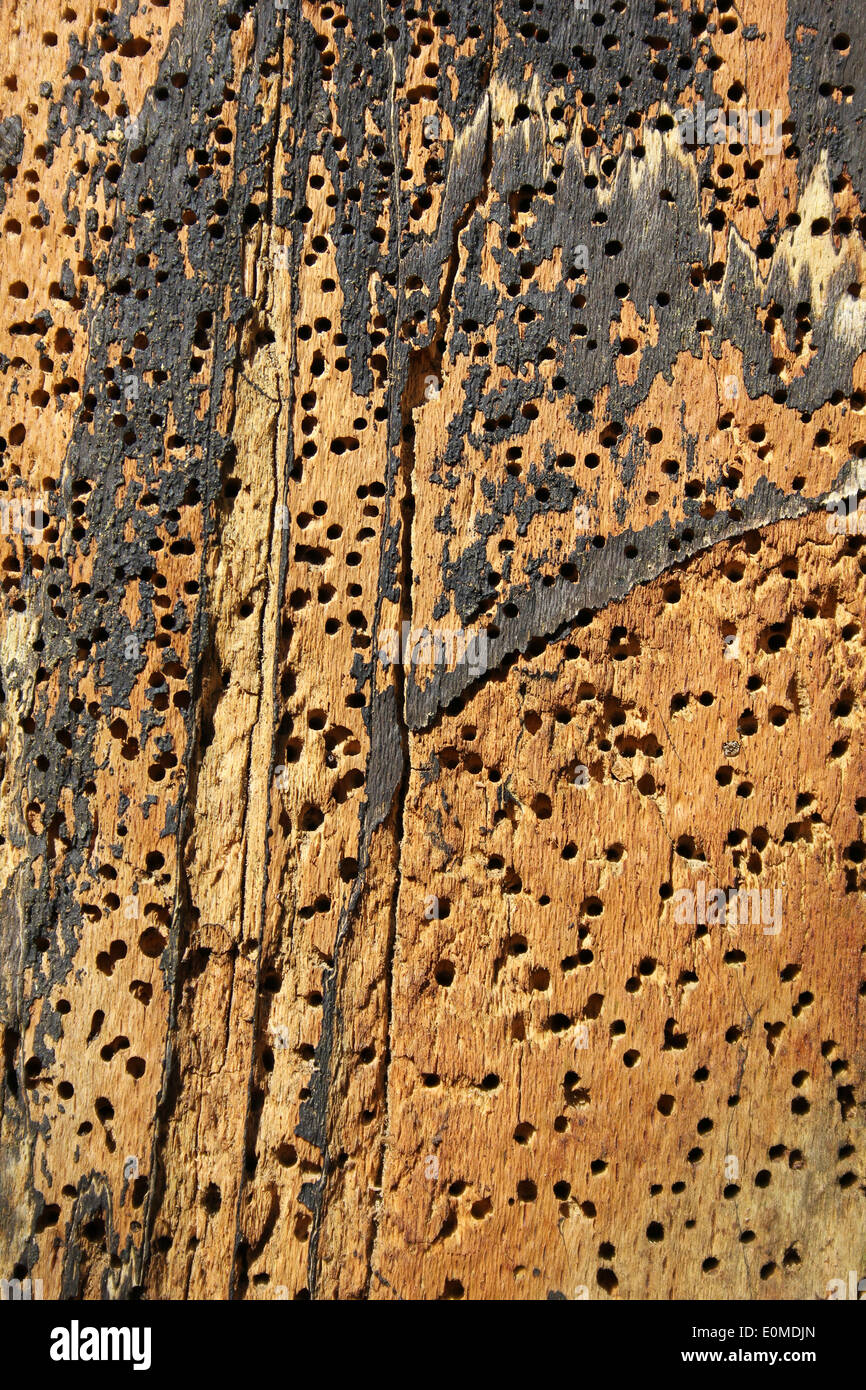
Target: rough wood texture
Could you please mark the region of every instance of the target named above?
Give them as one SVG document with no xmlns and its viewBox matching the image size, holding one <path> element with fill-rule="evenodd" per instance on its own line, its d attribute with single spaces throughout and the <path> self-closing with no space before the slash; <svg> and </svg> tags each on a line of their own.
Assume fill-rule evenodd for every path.
<svg viewBox="0 0 866 1390">
<path fill-rule="evenodd" d="M 46 1298 L 820 1298 L 852 1268 L 866 1275 L 864 1132 L 864 542 L 855 507 L 866 454 L 866 223 L 862 214 L 864 33 L 857 7 L 811 0 L 453 2 L 440 9 L 291 0 L 7 0 L 0 14 L 2 737 L 2 1276 L 42 1278 Z M 747 138 L 706 139 L 716 108 L 752 114 Z"/>
</svg>

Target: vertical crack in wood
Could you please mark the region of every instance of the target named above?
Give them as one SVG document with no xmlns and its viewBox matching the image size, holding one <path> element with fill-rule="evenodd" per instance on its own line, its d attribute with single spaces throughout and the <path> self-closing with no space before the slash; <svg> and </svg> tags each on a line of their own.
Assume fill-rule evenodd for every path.
<svg viewBox="0 0 866 1390">
<path fill-rule="evenodd" d="M 480 186 L 452 225 L 450 249 L 442 290 L 434 312 L 435 329 L 426 348 L 410 352 L 399 410 L 401 473 L 403 483 L 401 537 L 400 607 L 399 611 L 401 660 L 394 666 L 402 757 L 401 777 L 396 796 L 394 824 L 395 860 L 385 964 L 385 1004 L 387 1027 L 380 1085 L 384 1115 L 377 1170 L 377 1186 L 381 1187 L 388 1137 L 394 954 L 398 928 L 405 804 L 411 775 L 411 734 L 408 720 L 406 663 L 408 659 L 411 682 L 413 595 L 414 478 L 416 459 L 414 412 L 426 399 L 426 382 L 433 373 L 442 383 L 454 288 L 460 261 L 460 236 L 487 197 L 492 160 L 492 124 L 489 92 L 485 90 L 482 100 L 484 146 Z M 368 1263 L 364 1296 L 369 1297 L 374 1267 L 382 1196 L 379 1192 L 368 1242 Z M 403 283 L 399 282 L 398 303 L 402 303 Z"/>
<path fill-rule="evenodd" d="M 264 793 L 269 806 L 277 748 L 279 721 L 279 659 L 281 609 L 288 569 L 288 528 L 277 522 L 287 504 L 289 460 L 293 451 L 294 372 L 289 370 L 288 399 L 282 400 L 279 371 L 275 379 L 279 403 L 274 418 L 271 458 L 274 490 L 269 530 L 273 553 L 275 536 L 279 549 L 274 586 L 269 588 L 262 605 L 259 644 L 262 653 L 269 638 L 271 646 L 271 724 L 269 753 Z M 246 1191 L 247 1156 L 254 1151 L 257 1120 L 252 1103 L 259 1029 L 253 1028 L 251 1036 L 244 1120 L 235 1214 L 235 1228 L 229 1284 L 229 1298 L 236 1297 L 239 1267 L 246 1250 L 241 1231 L 241 1210 Z M 268 174 L 263 222 L 264 230 L 259 250 L 271 255 L 270 240 L 274 216 L 274 181 L 282 108 L 282 94 L 285 81 L 285 37 L 283 33 L 274 107 L 273 133 L 268 155 Z M 260 1014 L 262 954 L 271 853 L 270 839 L 266 835 L 263 856 L 263 870 L 258 887 L 258 924 L 255 972 L 254 1007 L 256 1021 Z M 291 276 L 290 302 L 291 366 L 295 355 L 297 274 Z M 287 438 L 281 467 L 279 453 L 282 421 L 285 417 Z M 247 877 L 244 871 L 241 917 L 245 921 Z M 296 266 L 299 256 L 297 238 L 292 239 L 292 257 Z M 251 802 L 248 798 L 244 823 L 245 831 Z M 271 607 L 269 633 L 267 622 Z M 263 677 L 267 668 L 263 660 Z"/>
</svg>

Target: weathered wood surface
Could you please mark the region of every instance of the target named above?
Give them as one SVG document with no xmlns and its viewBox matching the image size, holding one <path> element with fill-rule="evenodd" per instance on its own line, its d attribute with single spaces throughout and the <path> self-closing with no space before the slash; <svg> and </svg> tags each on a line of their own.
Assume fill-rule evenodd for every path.
<svg viewBox="0 0 866 1390">
<path fill-rule="evenodd" d="M 855 6 L 800 0 L 449 3 L 443 9 L 239 0 L 9 0 L 0 13 L 2 727 L 0 1249 L 3 1277 L 41 1277 L 47 1298 L 825 1298 L 830 1280 L 864 1273 L 864 561 L 854 504 L 865 456 L 864 26 Z M 681 143 L 682 111 L 771 114 L 748 142 Z M 758 890 L 747 921 L 690 921 L 685 891 Z"/>
</svg>

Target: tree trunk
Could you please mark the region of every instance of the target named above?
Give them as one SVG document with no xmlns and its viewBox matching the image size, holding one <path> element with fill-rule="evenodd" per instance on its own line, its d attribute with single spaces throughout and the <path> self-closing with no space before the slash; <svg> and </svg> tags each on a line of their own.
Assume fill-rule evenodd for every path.
<svg viewBox="0 0 866 1390">
<path fill-rule="evenodd" d="M 864 1265 L 864 602 L 866 331 L 862 22 L 854 7 L 804 0 L 678 1 L 454 0 L 445 8 L 263 0 L 21 0 L 2 10 L 2 322 L 0 326 L 3 757 L 0 1256 L 3 1277 L 40 1279 L 49 1298 L 816 1299 Z"/>
</svg>

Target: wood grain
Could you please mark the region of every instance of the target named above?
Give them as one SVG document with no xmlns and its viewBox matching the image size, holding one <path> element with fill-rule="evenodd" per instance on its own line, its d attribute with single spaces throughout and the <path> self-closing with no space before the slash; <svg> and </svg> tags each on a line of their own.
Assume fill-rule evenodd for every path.
<svg viewBox="0 0 866 1390">
<path fill-rule="evenodd" d="M 298 0 L 17 0 L 0 13 L 0 333 L 1 1023 L 0 1273 L 42 1279 L 46 1297 L 96 1299 L 821 1299 L 851 1268 L 866 1276 L 863 1079 L 866 994 L 864 680 L 866 297 L 863 142 L 864 26 L 840 3 L 616 0 L 609 6 L 513 0 L 430 8 Z"/>
</svg>

